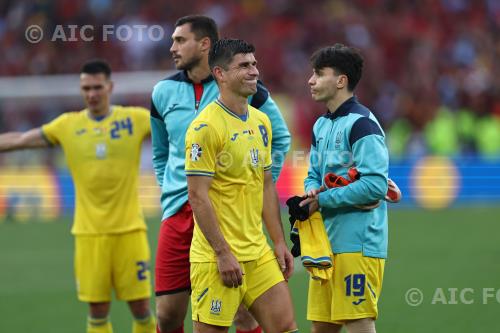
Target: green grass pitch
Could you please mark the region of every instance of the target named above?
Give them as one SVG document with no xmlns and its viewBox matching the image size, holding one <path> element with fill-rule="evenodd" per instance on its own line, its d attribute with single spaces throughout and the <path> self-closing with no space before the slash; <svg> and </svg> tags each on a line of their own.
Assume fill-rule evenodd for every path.
<svg viewBox="0 0 500 333">
<path fill-rule="evenodd" d="M 424 332 L 500 332 L 496 321 L 500 310 L 500 209 L 489 207 L 464 207 L 433 212 L 416 210 L 390 210 L 390 246 L 382 294 L 379 305 L 380 315 L 376 325 L 379 332 L 401 333 Z M 49 223 L 0 223 L 0 332 L 51 333 L 84 332 L 87 306 L 77 301 L 73 277 L 73 240 L 70 234 L 70 219 Z M 298 270 L 290 282 L 296 310 L 296 316 L 301 332 L 308 332 L 310 325 L 305 318 L 307 298 L 307 274 L 302 270 Z M 124 303 L 114 301 L 111 316 L 115 332 L 131 332 L 131 318 Z M 404 296 L 412 288 L 417 288 L 423 293 L 423 302 L 418 306 L 409 306 Z M 159 222 L 151 219 L 149 225 L 151 246 L 154 253 Z M 189 318 L 186 322 L 186 332 L 192 331 Z M 418 301 L 417 295 L 410 295 L 412 301 Z"/>
</svg>

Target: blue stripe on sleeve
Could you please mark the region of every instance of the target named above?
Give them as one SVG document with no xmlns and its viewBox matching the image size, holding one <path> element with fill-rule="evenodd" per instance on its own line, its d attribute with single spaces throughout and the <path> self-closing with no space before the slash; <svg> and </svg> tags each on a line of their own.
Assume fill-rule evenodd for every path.
<svg viewBox="0 0 500 333">
<path fill-rule="evenodd" d="M 367 117 L 361 117 L 353 124 L 349 138 L 349 143 L 352 148 L 354 144 L 360 139 L 366 136 L 373 134 L 383 136 L 383 134 L 380 128 L 376 122 Z"/>
<path fill-rule="evenodd" d="M 151 107 L 150 111 L 151 117 L 153 117 L 159 119 L 163 121 L 163 117 L 159 114 L 155 105 L 153 99 L 151 99 Z"/>
</svg>

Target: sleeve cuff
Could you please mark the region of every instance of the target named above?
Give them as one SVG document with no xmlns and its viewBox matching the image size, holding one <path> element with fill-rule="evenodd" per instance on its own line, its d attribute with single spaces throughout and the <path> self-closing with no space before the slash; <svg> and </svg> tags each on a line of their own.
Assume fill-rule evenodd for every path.
<svg viewBox="0 0 500 333">
<path fill-rule="evenodd" d="M 213 172 L 212 172 L 201 170 L 186 170 L 185 172 L 186 176 L 207 176 L 212 177 L 216 174 Z"/>
</svg>

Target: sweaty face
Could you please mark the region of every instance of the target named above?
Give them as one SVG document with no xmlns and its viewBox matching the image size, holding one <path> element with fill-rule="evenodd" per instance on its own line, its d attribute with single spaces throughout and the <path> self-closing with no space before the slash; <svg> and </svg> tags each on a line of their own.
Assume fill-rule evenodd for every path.
<svg viewBox="0 0 500 333">
<path fill-rule="evenodd" d="M 245 97 L 251 96 L 257 92 L 257 81 L 259 74 L 259 72 L 256 66 L 257 62 L 253 53 L 248 53 L 246 54 L 236 54 L 229 65 L 227 70 L 224 70 L 224 80 L 228 88 L 238 95 Z"/>
<path fill-rule="evenodd" d="M 186 23 L 186 24 L 176 27 L 172 36 L 172 45 L 170 49 L 174 61 L 175 67 L 179 70 L 189 70 L 199 64 L 202 58 L 201 47 L 200 41 L 197 41 L 195 34 L 191 30 L 191 23 Z"/>
<path fill-rule="evenodd" d="M 80 89 L 86 105 L 90 112 L 98 114 L 101 113 L 106 112 L 109 106 L 109 102 L 112 89 L 112 84 L 110 80 L 106 77 L 104 73 L 92 74 L 82 73 L 80 76 Z"/>
<path fill-rule="evenodd" d="M 312 97 L 315 101 L 322 102 L 326 102 L 336 97 L 338 89 L 337 87 L 337 83 L 339 76 L 335 74 L 334 70 L 330 67 L 326 67 L 318 70 L 313 70 L 313 73 L 308 82 L 311 92 Z"/>
</svg>

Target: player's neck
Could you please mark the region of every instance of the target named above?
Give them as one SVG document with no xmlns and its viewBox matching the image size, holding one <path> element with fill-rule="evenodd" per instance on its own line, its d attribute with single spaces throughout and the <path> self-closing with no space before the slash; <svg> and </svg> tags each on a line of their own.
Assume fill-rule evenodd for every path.
<svg viewBox="0 0 500 333">
<path fill-rule="evenodd" d="M 221 94 L 218 99 L 225 106 L 231 111 L 236 114 L 242 116 L 246 115 L 248 111 L 248 99 L 244 97 L 230 94 L 226 94 L 222 93 Z"/>
<path fill-rule="evenodd" d="M 347 100 L 352 97 L 353 97 L 353 93 L 351 92 L 345 91 L 340 91 L 336 97 L 331 99 L 325 103 L 328 109 L 331 113 L 333 113 Z"/>
<path fill-rule="evenodd" d="M 189 70 L 187 70 L 187 74 L 190 80 L 194 83 L 199 83 L 203 80 L 207 78 L 211 73 L 210 69 L 207 62 L 206 64 L 201 64 L 198 66 L 196 66 Z"/>
</svg>

